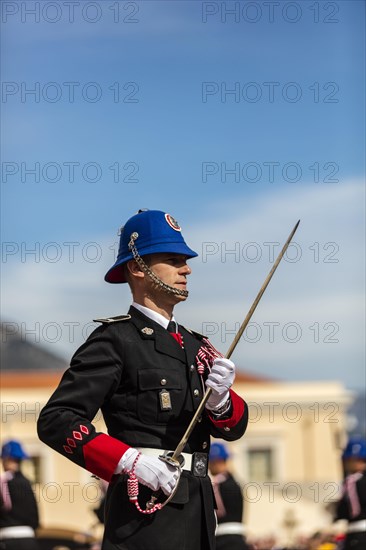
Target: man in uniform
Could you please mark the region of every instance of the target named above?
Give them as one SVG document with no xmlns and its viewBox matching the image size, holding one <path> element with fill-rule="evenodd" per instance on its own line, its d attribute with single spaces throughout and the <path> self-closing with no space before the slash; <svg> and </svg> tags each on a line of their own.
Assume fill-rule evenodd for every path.
<svg viewBox="0 0 366 550">
<path fill-rule="evenodd" d="M 348 524 L 344 547 L 344 550 L 360 550 L 366 548 L 366 440 L 360 437 L 350 437 L 342 456 L 345 477 L 343 487 L 343 494 L 337 505 L 336 520 L 343 519 L 348 520 Z"/>
<path fill-rule="evenodd" d="M 207 473 L 207 460 L 211 435 L 229 440 L 240 438 L 246 429 L 248 418 L 246 403 L 230 388 L 234 380 L 235 365 L 220 355 L 206 338 L 179 325 L 173 315 L 174 305 L 187 300 L 187 276 L 192 272 L 186 261 L 198 255 L 184 241 L 180 227 L 173 217 L 161 211 L 141 211 L 128 220 L 122 229 L 117 260 L 104 277 L 108 283 L 128 283 L 134 300 L 127 315 L 100 320 L 102 324 L 76 352 L 58 387 L 41 413 L 38 424 L 39 437 L 57 451 L 109 483 L 105 509 L 105 529 L 102 550 L 167 550 L 213 550 L 215 525 L 214 500 L 211 483 Z M 160 511 L 144 514 L 146 501 L 150 501 L 152 490 L 171 497 L 179 477 L 178 469 L 158 458 L 165 451 L 175 450 L 208 386 L 213 390 L 204 410 L 183 451 L 185 462 L 176 492 L 167 505 Z M 91 422 L 100 407 L 108 429 L 108 434 L 97 433 Z M 138 507 L 131 503 L 139 490 Z M 127 483 L 129 477 L 134 486 Z"/>
<path fill-rule="evenodd" d="M 21 472 L 21 462 L 25 459 L 29 458 L 19 441 L 12 440 L 5 443 L 2 447 L 1 456 L 4 472 L 1 476 L 0 481 L 0 550 L 37 550 L 38 546 L 35 536 L 35 530 L 39 524 L 38 508 L 36 501 L 30 482 Z"/>
<path fill-rule="evenodd" d="M 225 445 L 219 442 L 211 444 L 209 456 L 209 467 L 212 477 L 214 492 L 216 500 L 218 525 L 216 531 L 216 550 L 248 550 L 244 535 L 244 526 L 242 522 L 243 512 L 243 496 L 240 486 L 233 477 L 228 468 L 227 461 L 229 458 L 229 454 Z"/>
</svg>

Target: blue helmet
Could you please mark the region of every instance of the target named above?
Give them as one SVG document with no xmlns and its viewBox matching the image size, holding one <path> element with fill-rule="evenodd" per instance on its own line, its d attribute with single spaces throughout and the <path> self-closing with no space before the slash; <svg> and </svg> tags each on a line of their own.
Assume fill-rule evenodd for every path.
<svg viewBox="0 0 366 550">
<path fill-rule="evenodd" d="M 343 460 L 351 458 L 357 458 L 362 460 L 366 460 L 366 440 L 361 437 L 355 436 L 350 438 L 343 452 L 342 457 Z"/>
<path fill-rule="evenodd" d="M 225 445 L 221 443 L 212 443 L 210 449 L 209 455 L 209 459 L 210 461 L 217 460 L 227 460 L 230 456 Z"/>
<path fill-rule="evenodd" d="M 145 210 L 139 212 L 128 220 L 125 225 L 121 230 L 119 247 L 117 259 L 115 263 L 105 275 L 105 281 L 112 283 L 125 283 L 126 281 L 122 267 L 130 260 L 134 258 L 130 243 L 132 234 L 134 238 L 133 243 L 138 252 L 139 256 L 157 253 L 172 253 L 184 255 L 188 258 L 196 257 L 198 254 L 187 246 L 183 238 L 180 226 L 170 214 L 155 210 Z"/>
<path fill-rule="evenodd" d="M 22 446 L 19 441 L 13 440 L 11 440 L 7 442 L 2 446 L 1 454 L 1 458 L 5 459 L 6 458 L 10 458 L 20 460 L 25 459 L 30 457 L 25 453 L 25 452 L 22 447 Z"/>
</svg>

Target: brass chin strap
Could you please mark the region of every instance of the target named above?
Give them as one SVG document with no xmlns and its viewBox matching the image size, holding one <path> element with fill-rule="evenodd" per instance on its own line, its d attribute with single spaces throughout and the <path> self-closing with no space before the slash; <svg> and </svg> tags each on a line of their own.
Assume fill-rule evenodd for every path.
<svg viewBox="0 0 366 550">
<path fill-rule="evenodd" d="M 186 290 L 177 289 L 165 283 L 158 277 L 157 277 L 144 261 L 142 257 L 140 256 L 135 244 L 135 242 L 138 237 L 139 236 L 137 232 L 133 232 L 130 237 L 130 240 L 128 244 L 129 249 L 132 253 L 135 261 L 136 261 L 142 271 L 155 283 L 157 287 L 166 292 L 179 296 L 188 297 L 189 292 Z"/>
</svg>

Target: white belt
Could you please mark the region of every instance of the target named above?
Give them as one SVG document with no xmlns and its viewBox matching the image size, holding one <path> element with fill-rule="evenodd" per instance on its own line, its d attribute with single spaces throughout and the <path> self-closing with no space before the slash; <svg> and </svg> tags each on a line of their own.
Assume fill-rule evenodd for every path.
<svg viewBox="0 0 366 550">
<path fill-rule="evenodd" d="M 34 530 L 29 526 L 13 526 L 0 529 L 0 539 L 8 539 L 29 538 L 34 538 L 35 536 Z"/>
<path fill-rule="evenodd" d="M 350 522 L 348 525 L 347 529 L 347 533 L 358 532 L 362 532 L 366 531 L 366 519 L 365 519 L 354 522 Z"/>
<path fill-rule="evenodd" d="M 245 527 L 242 523 L 238 522 L 226 522 L 218 525 L 215 534 L 215 536 L 226 535 L 244 535 L 245 531 Z"/>
<path fill-rule="evenodd" d="M 158 457 L 162 455 L 165 453 L 169 452 L 173 453 L 173 451 L 165 451 L 161 449 L 151 448 L 137 447 L 135 448 L 143 454 L 144 454 L 148 456 L 154 456 Z M 192 463 L 192 457 L 193 455 L 189 453 L 181 453 L 181 454 L 184 458 L 185 462 L 183 467 L 182 470 L 189 471 L 191 471 Z"/>
</svg>

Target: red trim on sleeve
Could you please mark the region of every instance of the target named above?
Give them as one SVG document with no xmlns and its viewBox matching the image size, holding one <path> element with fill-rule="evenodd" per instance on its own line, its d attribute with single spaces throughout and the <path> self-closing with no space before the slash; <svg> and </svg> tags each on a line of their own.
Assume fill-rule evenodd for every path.
<svg viewBox="0 0 366 550">
<path fill-rule="evenodd" d="M 83 451 L 86 469 L 101 478 L 109 482 L 113 475 L 119 461 L 122 456 L 130 447 L 122 442 L 106 434 L 100 434 L 83 446 Z"/>
<path fill-rule="evenodd" d="M 243 416 L 245 408 L 245 403 L 243 399 L 237 394 L 233 390 L 229 389 L 232 403 L 232 415 L 229 419 L 217 420 L 210 414 L 209 415 L 210 419 L 214 425 L 221 429 L 226 427 L 231 428 L 235 426 Z"/>
</svg>

